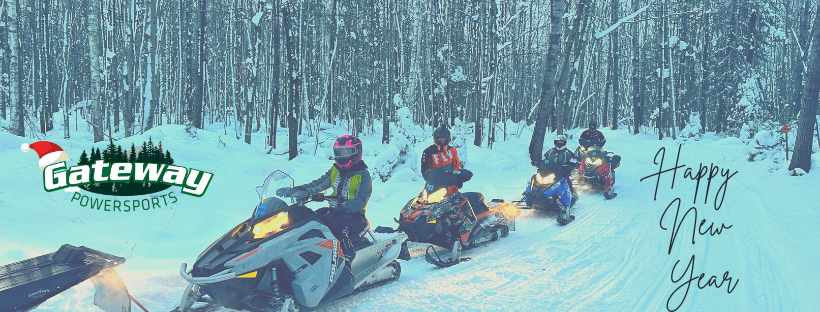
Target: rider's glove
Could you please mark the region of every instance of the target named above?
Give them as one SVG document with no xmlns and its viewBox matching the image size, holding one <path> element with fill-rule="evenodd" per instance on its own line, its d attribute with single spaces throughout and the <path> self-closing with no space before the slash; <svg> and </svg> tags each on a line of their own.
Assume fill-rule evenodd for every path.
<svg viewBox="0 0 820 312">
<path fill-rule="evenodd" d="M 286 197 L 290 197 L 293 192 L 293 188 L 288 187 L 284 187 L 276 190 L 276 194 L 277 196 Z"/>
<path fill-rule="evenodd" d="M 311 195 L 310 199 L 313 201 L 320 202 L 324 201 L 326 200 L 325 195 L 326 194 L 320 193 L 319 194 Z"/>
</svg>

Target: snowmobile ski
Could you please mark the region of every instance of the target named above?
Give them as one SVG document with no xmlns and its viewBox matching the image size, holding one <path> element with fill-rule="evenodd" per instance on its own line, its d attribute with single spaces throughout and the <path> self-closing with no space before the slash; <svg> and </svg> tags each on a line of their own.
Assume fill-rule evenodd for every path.
<svg viewBox="0 0 820 312">
<path fill-rule="evenodd" d="M 438 254 L 433 245 L 429 245 L 426 250 L 425 258 L 427 262 L 436 266 L 440 268 L 444 268 L 453 266 L 458 264 L 464 262 L 471 260 L 472 259 L 468 257 L 462 258 L 454 258 L 442 259 Z M 430 253 L 431 248 L 433 250 L 433 254 Z"/>
</svg>

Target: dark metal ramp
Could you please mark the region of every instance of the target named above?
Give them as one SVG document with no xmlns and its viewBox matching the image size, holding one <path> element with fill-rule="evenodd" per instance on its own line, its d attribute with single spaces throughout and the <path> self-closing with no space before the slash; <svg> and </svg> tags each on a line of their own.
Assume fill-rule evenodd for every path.
<svg viewBox="0 0 820 312">
<path fill-rule="evenodd" d="M 41 303 L 65 290 L 70 288 L 106 269 L 115 267 L 125 262 L 125 258 L 98 251 L 84 246 L 76 247 L 65 243 L 55 252 L 13 263 L 0 267 L 0 311 L 24 311 L 35 307 Z"/>
</svg>

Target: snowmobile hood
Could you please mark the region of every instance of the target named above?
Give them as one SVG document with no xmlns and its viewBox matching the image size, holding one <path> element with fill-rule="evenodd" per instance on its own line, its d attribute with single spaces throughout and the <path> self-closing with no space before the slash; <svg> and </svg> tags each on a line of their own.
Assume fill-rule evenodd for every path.
<svg viewBox="0 0 820 312">
<path fill-rule="evenodd" d="M 226 264 L 231 261 L 258 248 L 264 243 L 277 238 L 313 220 L 321 222 L 317 215 L 309 208 L 299 205 L 281 208 L 274 213 L 266 213 L 264 218 L 250 218 L 236 226 L 209 246 L 196 261 L 191 275 L 195 277 L 203 277 L 218 273 L 226 269 Z"/>
</svg>

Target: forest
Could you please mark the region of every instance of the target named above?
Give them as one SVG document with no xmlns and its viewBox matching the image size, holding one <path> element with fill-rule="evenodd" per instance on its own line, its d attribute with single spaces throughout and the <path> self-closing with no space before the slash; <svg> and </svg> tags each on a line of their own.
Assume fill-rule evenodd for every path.
<svg viewBox="0 0 820 312">
<path fill-rule="evenodd" d="M 458 121 L 472 125 L 472 144 L 489 148 L 507 136 L 506 121 L 535 123 L 529 154 L 540 154 L 546 133 L 584 127 L 590 120 L 612 129 L 627 127 L 631 133 L 652 133 L 663 139 L 709 132 L 747 138 L 761 131 L 776 131 L 781 125 L 792 124 L 797 134 L 790 168 L 811 169 L 812 136 L 820 134 L 816 127 L 820 70 L 820 23 L 817 0 L 527 0 L 138 0 L 0 0 L 0 127 L 20 137 L 41 139 L 59 123 L 67 140 L 76 131 L 92 131 L 94 143 L 131 136 L 165 124 L 184 125 L 195 129 L 218 123 L 249 144 L 252 133 L 267 132 L 267 146 L 288 145 L 291 159 L 297 156 L 297 136 L 316 134 L 324 123 L 341 124 L 354 134 L 373 133 L 375 123 L 382 123 L 382 141 L 388 143 L 398 108 L 409 107 L 413 122 L 427 128 Z M 289 142 L 276 142 L 276 129 L 287 128 Z"/>
</svg>

